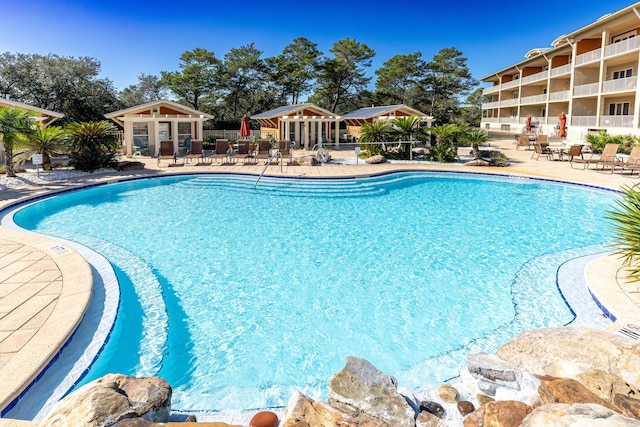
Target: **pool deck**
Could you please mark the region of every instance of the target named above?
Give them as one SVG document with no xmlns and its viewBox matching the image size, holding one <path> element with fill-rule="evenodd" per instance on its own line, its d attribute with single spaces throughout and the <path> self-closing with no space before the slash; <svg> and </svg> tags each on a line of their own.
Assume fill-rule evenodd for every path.
<svg viewBox="0 0 640 427">
<path fill-rule="evenodd" d="M 90 266 L 76 251 L 60 242 L 31 233 L 27 233 L 0 226 L 0 379 L 0 411 L 10 404 L 39 374 L 55 356 L 71 335 L 82 318 L 91 295 L 92 279 Z M 638 175 L 632 176 L 593 170 L 583 170 L 580 164 L 573 170 L 567 161 L 550 161 L 545 158 L 531 159 L 532 150 L 517 150 L 511 139 L 491 143 L 502 149 L 512 163 L 506 168 L 464 166 L 460 165 L 400 163 L 375 165 L 359 164 L 355 165 L 289 166 L 269 166 L 265 173 L 270 176 L 313 177 L 361 176 L 401 170 L 452 171 L 538 177 L 613 189 L 640 182 Z M 140 177 L 195 172 L 218 172 L 260 174 L 265 166 L 234 164 L 224 165 L 190 164 L 168 167 L 166 161 L 158 168 L 156 159 L 136 159 L 145 162 L 144 170 L 90 175 L 79 178 L 39 185 L 26 185 L 21 188 L 0 190 L 0 209 L 36 197 L 83 186 Z M 593 261 L 588 265 L 585 273 L 591 292 L 607 311 L 618 320 L 607 329 L 614 331 L 633 325 L 640 325 L 640 284 L 626 282 L 620 260 L 611 256 L 604 256 Z M 354 151 L 331 151 L 334 158 L 355 157 Z M 0 426 L 10 425 L 10 421 L 0 419 Z"/>
</svg>

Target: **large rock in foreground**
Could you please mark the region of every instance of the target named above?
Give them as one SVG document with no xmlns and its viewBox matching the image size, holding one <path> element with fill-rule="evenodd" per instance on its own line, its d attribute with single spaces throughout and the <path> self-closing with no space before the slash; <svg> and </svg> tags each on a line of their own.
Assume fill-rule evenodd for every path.
<svg viewBox="0 0 640 427">
<path fill-rule="evenodd" d="M 627 418 L 604 407 L 596 404 L 548 404 L 535 409 L 522 422 L 521 427 L 571 427 L 575 426 L 586 427 L 640 427 L 640 421 Z"/>
<path fill-rule="evenodd" d="M 396 380 L 389 375 L 383 373 L 366 360 L 352 357 L 347 357 L 346 364 L 343 370 L 333 375 L 329 382 L 329 404 L 345 412 L 357 417 L 363 414 L 381 419 L 393 426 L 404 427 L 414 427 L 415 423 L 416 412 L 402 395 L 398 392 Z"/>
<path fill-rule="evenodd" d="M 496 353 L 499 357 L 524 369 L 532 374 L 547 375 L 556 377 L 578 379 L 580 373 L 597 370 L 618 376 L 631 386 L 640 386 L 640 343 L 629 338 L 604 331 L 574 327 L 559 327 L 534 330 L 521 333 L 499 349 Z"/>
<path fill-rule="evenodd" d="M 117 374 L 109 374 L 84 386 L 67 396 L 55 405 L 52 411 L 41 423 L 41 427 L 66 425 L 73 426 L 77 425 L 88 426 L 110 426 L 124 419 L 139 417 L 152 422 L 165 422 L 169 420 L 172 390 L 167 381 L 159 377 L 136 378 Z"/>
</svg>

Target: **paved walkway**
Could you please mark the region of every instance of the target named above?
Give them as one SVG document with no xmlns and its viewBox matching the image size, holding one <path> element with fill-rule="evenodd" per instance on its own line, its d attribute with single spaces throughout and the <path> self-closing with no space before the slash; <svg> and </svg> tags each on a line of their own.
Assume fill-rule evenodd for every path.
<svg viewBox="0 0 640 427">
<path fill-rule="evenodd" d="M 91 294 L 92 279 L 90 267 L 84 259 L 72 249 L 55 241 L 34 234 L 21 232 L 0 226 L 0 379 L 0 409 L 11 403 L 41 371 L 73 332 L 83 315 Z M 367 175 L 396 170 L 445 170 L 534 176 L 615 189 L 638 182 L 638 177 L 591 170 L 574 169 L 566 162 L 531 159 L 531 151 L 517 149 L 510 139 L 491 143 L 503 150 L 512 164 L 505 168 L 412 164 L 305 166 L 270 166 L 265 173 L 272 175 L 319 177 Z M 189 164 L 167 168 L 166 162 L 159 168 L 155 159 L 143 159 L 145 170 L 91 175 L 82 178 L 38 185 L 26 184 L 19 189 L 0 190 L 0 209 L 36 196 L 97 183 L 109 182 L 140 176 L 153 176 L 176 173 L 195 172 L 234 172 L 260 174 L 265 166 L 235 164 L 229 165 Z M 604 257 L 592 262 L 587 268 L 588 281 L 593 294 L 618 320 L 609 330 L 628 329 L 640 324 L 640 285 L 626 283 L 619 259 Z M 354 157 L 354 151 L 331 152 L 334 158 Z M 1 419 L 0 425 L 9 425 Z"/>
</svg>

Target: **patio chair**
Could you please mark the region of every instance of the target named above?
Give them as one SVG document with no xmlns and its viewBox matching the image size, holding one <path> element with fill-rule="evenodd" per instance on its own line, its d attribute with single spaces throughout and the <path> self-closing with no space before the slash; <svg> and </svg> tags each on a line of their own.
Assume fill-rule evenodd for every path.
<svg viewBox="0 0 640 427">
<path fill-rule="evenodd" d="M 161 140 L 160 143 L 160 149 L 157 161 L 159 167 L 161 160 L 172 160 L 175 165 L 177 157 L 174 149 L 174 145 L 173 141 L 169 140 Z"/>
<path fill-rule="evenodd" d="M 546 156 L 548 160 L 553 160 L 553 152 L 549 147 L 547 142 L 547 144 L 543 143 L 535 143 L 534 146 L 534 151 L 532 154 L 531 159 L 533 159 L 535 155 L 537 161 L 539 159 L 540 155 L 544 155 Z"/>
<path fill-rule="evenodd" d="M 583 164 L 583 169 L 585 169 L 591 164 L 595 164 L 597 170 L 598 164 L 603 164 L 603 170 L 605 166 L 609 165 L 613 167 L 613 163 L 617 161 L 617 152 L 620 144 L 608 143 L 610 144 L 606 144 L 601 154 L 592 154 L 589 158 L 575 159 L 571 162 L 572 168 L 574 163 L 579 163 Z"/>
<path fill-rule="evenodd" d="M 191 140 L 189 144 L 190 148 L 184 158 L 188 163 L 192 159 L 198 159 L 198 165 L 205 157 L 203 147 L 203 141 L 199 140 Z"/>
<path fill-rule="evenodd" d="M 242 159 L 244 164 L 249 163 L 253 163 L 254 159 L 253 153 L 249 149 L 249 141 L 238 141 L 238 146 L 237 150 L 233 156 L 235 158 Z"/>
<path fill-rule="evenodd" d="M 621 174 L 626 170 L 631 170 L 631 175 L 633 175 L 633 171 L 640 170 L 640 145 L 635 145 L 632 149 L 628 158 L 628 159 L 620 164 L 621 168 Z"/>
<path fill-rule="evenodd" d="M 569 160 L 571 166 L 573 167 L 572 165 L 574 161 L 579 162 L 583 161 L 584 160 L 583 153 L 582 153 L 584 145 L 582 144 L 574 144 L 570 146 L 569 147 L 566 152 L 563 156 L 567 156 Z"/>
<path fill-rule="evenodd" d="M 255 155 L 255 156 L 256 165 L 259 160 L 265 159 L 265 165 L 268 161 L 269 163 L 270 155 L 270 141 L 265 139 L 262 139 L 258 141 L 258 149 Z"/>
<path fill-rule="evenodd" d="M 280 140 L 279 142 L 278 140 L 278 149 L 279 157 L 283 160 L 281 160 L 284 164 L 285 159 L 287 160 L 287 164 L 291 164 L 293 161 L 292 156 L 291 145 L 289 141 L 284 140 Z"/>
<path fill-rule="evenodd" d="M 517 151 L 519 147 L 524 147 L 529 148 L 531 144 L 530 135 L 526 134 L 518 134 L 520 135 L 516 135 L 516 149 Z"/>
<path fill-rule="evenodd" d="M 228 139 L 216 139 L 216 146 L 214 154 L 211 157 L 213 163 L 213 159 L 219 159 L 220 163 L 221 164 L 225 163 L 225 160 L 230 160 L 230 151 L 231 151 Z"/>
</svg>

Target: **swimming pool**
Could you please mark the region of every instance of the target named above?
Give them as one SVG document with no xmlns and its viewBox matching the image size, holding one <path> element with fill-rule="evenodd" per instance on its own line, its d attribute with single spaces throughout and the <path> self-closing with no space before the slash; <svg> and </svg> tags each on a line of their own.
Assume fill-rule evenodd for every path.
<svg viewBox="0 0 640 427">
<path fill-rule="evenodd" d="M 400 385 L 416 391 L 458 374 L 465 361 L 458 352 L 478 348 L 490 352 L 521 330 L 569 323 L 574 316 L 555 286 L 555 271 L 564 260 L 599 250 L 610 238 L 603 225 L 604 211 L 612 205 L 613 193 L 534 180 L 461 174 L 399 173 L 377 177 L 354 179 L 264 179 L 255 187 L 255 176 L 187 175 L 126 182 L 75 192 L 45 200 L 17 212 L 13 220 L 22 227 L 82 243 L 107 256 L 117 272 L 122 294 L 118 321 L 103 352 L 84 379 L 88 381 L 107 372 L 164 376 L 174 388 L 173 407 L 184 411 L 226 411 L 284 406 L 294 390 L 319 399 L 326 395 L 328 378 L 343 367 L 346 356 L 362 357 L 398 379 Z"/>
</svg>

